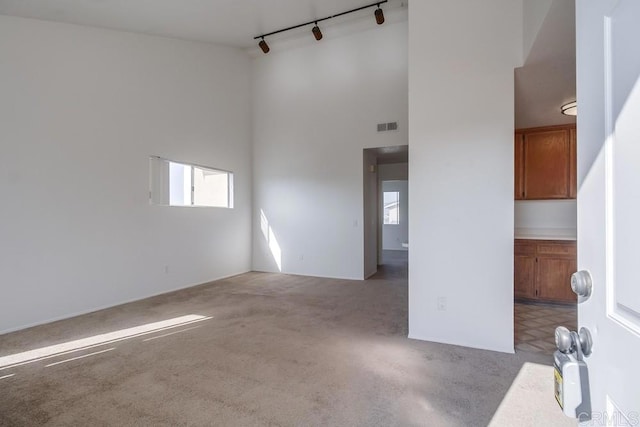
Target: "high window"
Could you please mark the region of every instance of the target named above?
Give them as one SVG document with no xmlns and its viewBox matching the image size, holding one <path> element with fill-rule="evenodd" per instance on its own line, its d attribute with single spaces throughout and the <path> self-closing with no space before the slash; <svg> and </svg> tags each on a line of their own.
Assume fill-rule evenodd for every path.
<svg viewBox="0 0 640 427">
<path fill-rule="evenodd" d="M 208 167 L 176 162 L 157 157 L 150 157 L 150 202 L 153 204 L 173 206 L 196 206 L 233 208 L 233 173 Z"/>
</svg>

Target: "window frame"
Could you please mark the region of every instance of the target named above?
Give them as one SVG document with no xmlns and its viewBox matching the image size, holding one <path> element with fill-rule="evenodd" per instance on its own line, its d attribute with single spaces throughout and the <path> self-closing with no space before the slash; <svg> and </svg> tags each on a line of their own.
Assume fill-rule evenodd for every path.
<svg viewBox="0 0 640 427">
<path fill-rule="evenodd" d="M 382 190 L 382 225 L 400 225 L 400 191 L 395 190 L 387 191 Z M 398 206 L 396 208 L 398 212 L 397 215 L 396 222 L 385 222 L 387 216 L 385 215 L 386 207 L 385 201 L 384 201 L 386 193 L 395 193 L 397 196 L 395 202 Z"/>
<path fill-rule="evenodd" d="M 229 170 L 193 163 L 172 160 L 162 157 L 153 155 L 149 157 L 150 162 L 156 161 L 166 162 L 170 168 L 171 163 L 190 168 L 190 204 L 171 204 L 170 199 L 165 203 L 158 203 L 153 200 L 154 188 L 154 179 L 152 171 L 151 162 L 150 164 L 149 199 L 149 203 L 155 205 L 173 207 L 202 208 L 211 208 L 234 209 L 234 172 Z M 195 168 L 207 171 L 226 174 L 227 178 L 227 189 L 226 206 L 218 206 L 195 204 Z M 170 176 L 168 182 L 170 186 Z"/>
</svg>

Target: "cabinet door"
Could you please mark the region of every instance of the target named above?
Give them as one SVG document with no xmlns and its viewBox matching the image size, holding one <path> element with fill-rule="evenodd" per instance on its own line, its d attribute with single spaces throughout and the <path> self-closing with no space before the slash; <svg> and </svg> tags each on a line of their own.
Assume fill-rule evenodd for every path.
<svg viewBox="0 0 640 427">
<path fill-rule="evenodd" d="M 524 199 L 556 199 L 569 197 L 570 163 L 570 149 L 569 132 L 565 129 L 524 134 Z"/>
<path fill-rule="evenodd" d="M 525 298 L 530 299 L 535 298 L 535 274 L 536 260 L 535 256 L 525 255 L 515 255 L 514 260 L 514 294 L 515 298 Z"/>
<path fill-rule="evenodd" d="M 569 198 L 575 199 L 577 196 L 577 132 L 575 128 L 570 128 L 570 145 L 569 184 Z"/>
<path fill-rule="evenodd" d="M 576 294 L 571 290 L 570 281 L 571 274 L 575 272 L 577 267 L 575 258 L 567 258 L 551 256 L 538 256 L 537 297 L 542 300 L 556 301 L 561 302 L 570 302 L 577 303 Z"/>
<path fill-rule="evenodd" d="M 514 161 L 514 192 L 515 200 L 519 200 L 524 199 L 524 151 L 523 142 L 524 138 L 523 134 L 517 133 L 515 134 Z"/>
</svg>

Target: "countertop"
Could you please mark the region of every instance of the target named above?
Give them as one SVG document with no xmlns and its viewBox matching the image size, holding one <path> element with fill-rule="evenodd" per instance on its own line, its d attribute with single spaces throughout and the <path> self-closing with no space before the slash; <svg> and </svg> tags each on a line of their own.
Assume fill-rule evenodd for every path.
<svg viewBox="0 0 640 427">
<path fill-rule="evenodd" d="M 577 240 L 577 230 L 572 228 L 516 228 L 514 231 L 514 235 L 515 239 L 545 240 L 564 240 L 573 241 Z"/>
</svg>

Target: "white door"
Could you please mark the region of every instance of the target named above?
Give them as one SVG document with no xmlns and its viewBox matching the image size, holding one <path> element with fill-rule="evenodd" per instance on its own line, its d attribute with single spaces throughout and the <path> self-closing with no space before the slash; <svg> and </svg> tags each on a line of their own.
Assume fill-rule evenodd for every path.
<svg viewBox="0 0 640 427">
<path fill-rule="evenodd" d="M 594 291 L 589 299 L 578 306 L 578 327 L 588 327 L 593 338 L 593 353 L 585 359 L 589 370 L 592 410 L 592 420 L 589 425 L 640 425 L 640 79 L 640 0 L 576 0 L 577 23 L 578 179 L 578 269 L 591 271 Z"/>
</svg>

